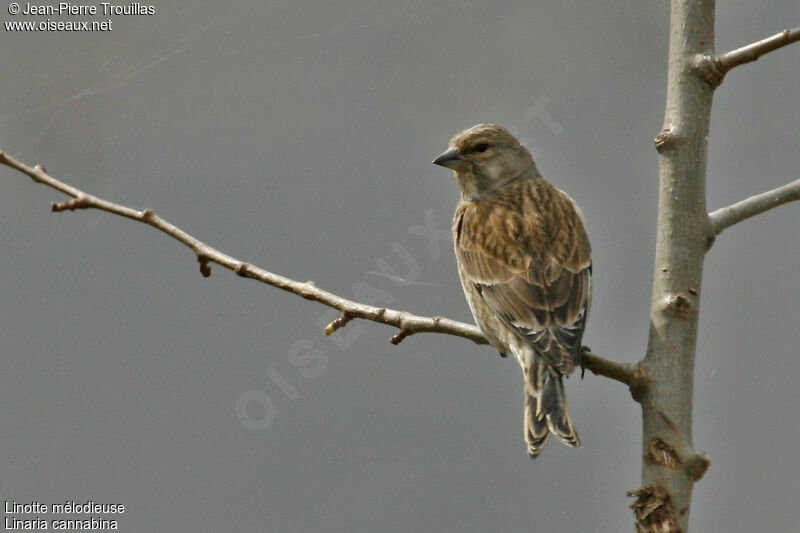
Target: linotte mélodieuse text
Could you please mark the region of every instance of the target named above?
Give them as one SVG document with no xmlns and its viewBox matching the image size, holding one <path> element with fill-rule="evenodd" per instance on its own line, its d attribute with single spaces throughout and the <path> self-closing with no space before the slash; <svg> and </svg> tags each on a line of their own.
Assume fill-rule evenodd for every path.
<svg viewBox="0 0 800 533">
<path fill-rule="evenodd" d="M 117 515 L 125 512 L 125 506 L 121 504 L 114 504 L 98 503 L 91 500 L 84 502 L 78 502 L 71 500 L 60 503 L 49 504 L 36 501 L 28 503 L 21 503 L 6 500 L 4 525 L 6 530 L 115 530 L 119 528 L 118 521 L 102 515 Z M 50 518 L 42 516 L 50 514 L 59 515 L 74 515 L 69 518 Z M 95 516 L 73 516 L 75 515 L 97 515 Z"/>
<path fill-rule="evenodd" d="M 105 16 L 116 15 L 154 15 L 156 8 L 152 5 L 148 5 L 137 2 L 125 4 L 113 4 L 109 2 L 99 2 L 100 9 L 95 5 L 87 5 L 75 4 L 68 2 L 61 2 L 57 4 L 35 4 L 26 2 L 19 13 L 26 15 L 94 15 L 101 14 Z"/>
</svg>

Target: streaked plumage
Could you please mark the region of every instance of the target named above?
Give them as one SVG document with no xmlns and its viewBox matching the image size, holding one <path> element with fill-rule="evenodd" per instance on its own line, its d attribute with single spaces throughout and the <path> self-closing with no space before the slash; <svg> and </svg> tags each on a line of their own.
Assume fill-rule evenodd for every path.
<svg viewBox="0 0 800 533">
<path fill-rule="evenodd" d="M 536 458 L 552 432 L 569 446 L 581 446 L 567 408 L 561 376 L 571 374 L 580 363 L 581 342 L 591 298 L 591 270 L 590 247 L 578 206 L 570 197 L 545 181 L 538 172 L 530 154 L 506 129 L 496 125 L 477 125 L 454 136 L 447 151 L 433 162 L 453 169 L 462 195 L 453 219 L 453 233 L 459 273 L 467 300 L 477 324 L 502 354 L 513 353 L 523 369 L 525 380 L 525 438 L 530 456 Z"/>
</svg>

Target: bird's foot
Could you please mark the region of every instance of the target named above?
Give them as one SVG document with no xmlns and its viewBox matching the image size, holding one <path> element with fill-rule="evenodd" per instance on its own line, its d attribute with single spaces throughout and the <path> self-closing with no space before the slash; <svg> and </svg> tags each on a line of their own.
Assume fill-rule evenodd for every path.
<svg viewBox="0 0 800 533">
<path fill-rule="evenodd" d="M 587 353 L 591 353 L 591 350 L 589 346 L 582 346 L 581 349 L 581 380 L 583 380 L 585 376 L 585 374 L 586 368 L 582 365 L 583 354 Z"/>
</svg>

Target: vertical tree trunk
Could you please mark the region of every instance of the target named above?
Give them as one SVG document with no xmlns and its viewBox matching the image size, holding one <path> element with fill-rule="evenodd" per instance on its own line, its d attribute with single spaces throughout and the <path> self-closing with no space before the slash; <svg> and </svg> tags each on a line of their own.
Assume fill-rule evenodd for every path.
<svg viewBox="0 0 800 533">
<path fill-rule="evenodd" d="M 692 412 L 694 363 L 703 261 L 707 247 L 708 219 L 705 201 L 705 179 L 707 144 L 713 88 L 697 71 L 698 59 L 714 55 L 714 0 L 671 0 L 668 88 L 664 125 L 655 142 L 659 153 L 660 178 L 656 252 L 651 311 L 651 325 L 647 353 L 640 366 L 640 374 L 645 383 L 640 395 L 643 417 L 643 487 L 632 494 L 639 497 L 635 505 L 638 531 L 686 531 L 693 483 L 701 477 L 708 465 L 708 459 L 694 450 L 692 439 Z"/>
</svg>

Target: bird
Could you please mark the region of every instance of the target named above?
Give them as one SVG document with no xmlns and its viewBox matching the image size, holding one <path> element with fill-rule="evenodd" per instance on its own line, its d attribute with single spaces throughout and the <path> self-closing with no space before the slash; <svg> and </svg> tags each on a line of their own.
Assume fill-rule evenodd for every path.
<svg viewBox="0 0 800 533">
<path fill-rule="evenodd" d="M 513 354 L 521 366 L 524 377 L 524 436 L 528 455 L 535 459 L 543 449 L 551 433 L 567 445 L 579 448 L 581 444 L 567 406 L 563 382 L 580 364 L 583 336 L 591 300 L 591 250 L 581 210 L 572 198 L 546 181 L 539 172 L 529 151 L 504 127 L 493 124 L 478 124 L 452 136 L 447 149 L 432 162 L 452 170 L 461 194 L 453 219 L 452 230 L 458 270 L 465 296 L 475 321 L 490 343 L 502 356 Z"/>
</svg>

